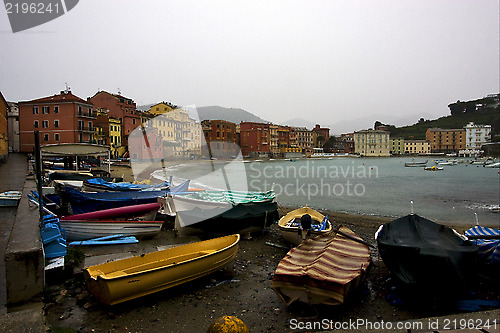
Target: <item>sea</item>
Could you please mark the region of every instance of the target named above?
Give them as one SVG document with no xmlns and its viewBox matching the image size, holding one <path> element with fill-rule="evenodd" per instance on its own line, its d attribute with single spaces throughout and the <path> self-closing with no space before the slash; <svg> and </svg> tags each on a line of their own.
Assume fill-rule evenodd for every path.
<svg viewBox="0 0 500 333">
<path fill-rule="evenodd" d="M 405 157 L 364 158 L 342 157 L 319 159 L 304 159 L 248 160 L 236 159 L 229 161 L 193 161 L 154 171 L 152 175 L 156 178 L 166 180 L 172 175 L 174 184 L 190 179 L 191 187 L 209 189 L 224 189 L 250 191 L 263 191 L 274 190 L 279 204 L 285 206 L 309 206 L 315 209 L 354 214 L 394 218 L 404 216 L 412 212 L 439 223 L 468 225 L 478 223 L 485 226 L 500 227 L 500 169 L 471 164 L 469 159 L 458 159 L 458 164 L 450 166 L 441 166 L 444 170 L 428 171 L 421 167 L 405 167 L 406 162 L 427 161 L 427 166 L 434 166 L 438 158 L 420 157 L 411 158 Z"/>
</svg>

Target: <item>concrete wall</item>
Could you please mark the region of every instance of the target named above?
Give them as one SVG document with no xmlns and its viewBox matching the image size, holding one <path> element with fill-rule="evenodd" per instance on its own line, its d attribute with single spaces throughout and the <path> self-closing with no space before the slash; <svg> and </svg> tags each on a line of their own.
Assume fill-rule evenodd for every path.
<svg viewBox="0 0 500 333">
<path fill-rule="evenodd" d="M 7 304 L 25 302 L 43 291 L 44 279 L 44 263 L 43 246 L 41 241 L 38 223 L 39 219 L 38 207 L 29 207 L 27 195 L 31 190 L 35 190 L 36 186 L 34 180 L 27 180 L 24 187 L 22 196 L 9 240 L 7 244 L 5 255 L 6 284 L 7 292 Z"/>
</svg>

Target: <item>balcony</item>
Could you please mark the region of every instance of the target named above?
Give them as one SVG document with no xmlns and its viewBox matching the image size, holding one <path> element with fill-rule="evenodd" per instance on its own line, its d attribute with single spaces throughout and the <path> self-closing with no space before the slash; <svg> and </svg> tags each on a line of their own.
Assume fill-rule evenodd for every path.
<svg viewBox="0 0 500 333">
<path fill-rule="evenodd" d="M 78 117 L 81 118 L 92 119 L 96 119 L 96 114 L 91 112 L 86 112 L 80 111 L 82 112 L 78 112 Z"/>
<path fill-rule="evenodd" d="M 95 127 L 91 127 L 79 126 L 78 129 L 79 132 L 89 133 L 94 134 L 96 133 L 96 129 Z"/>
</svg>

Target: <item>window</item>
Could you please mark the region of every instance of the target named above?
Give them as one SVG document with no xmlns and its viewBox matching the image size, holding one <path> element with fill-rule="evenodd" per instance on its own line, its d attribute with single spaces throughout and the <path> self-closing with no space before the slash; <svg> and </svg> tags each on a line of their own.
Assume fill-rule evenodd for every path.
<svg viewBox="0 0 500 333">
<path fill-rule="evenodd" d="M 43 106 L 42 109 L 42 114 L 49 114 L 49 107 L 47 106 Z"/>
<path fill-rule="evenodd" d="M 44 134 L 43 140 L 45 141 L 49 141 L 49 135 L 48 134 Z"/>
<path fill-rule="evenodd" d="M 42 126 L 43 128 L 47 128 L 49 127 L 49 123 L 48 120 L 43 120 L 42 122 Z"/>
<path fill-rule="evenodd" d="M 92 122 L 89 121 L 88 123 L 89 129 L 90 132 L 92 129 Z"/>
<path fill-rule="evenodd" d="M 82 108 L 79 104 L 78 109 L 78 114 L 81 115 L 82 115 Z"/>
<path fill-rule="evenodd" d="M 38 106 L 34 106 L 33 109 L 33 114 L 39 114 L 39 111 Z"/>
<path fill-rule="evenodd" d="M 59 127 L 59 120 L 54 120 L 54 127 L 57 128 Z"/>
<path fill-rule="evenodd" d="M 80 120 L 78 121 L 79 125 L 78 129 L 79 127 L 79 130 L 83 130 L 84 128 L 84 122 Z"/>
<path fill-rule="evenodd" d="M 59 141 L 60 139 L 59 133 L 55 133 L 54 135 L 54 139 L 55 141 Z"/>
<path fill-rule="evenodd" d="M 34 122 L 34 128 L 38 128 L 39 127 L 39 123 L 36 119 Z"/>
<path fill-rule="evenodd" d="M 59 106 L 54 106 L 54 113 L 57 114 L 59 113 Z"/>
</svg>

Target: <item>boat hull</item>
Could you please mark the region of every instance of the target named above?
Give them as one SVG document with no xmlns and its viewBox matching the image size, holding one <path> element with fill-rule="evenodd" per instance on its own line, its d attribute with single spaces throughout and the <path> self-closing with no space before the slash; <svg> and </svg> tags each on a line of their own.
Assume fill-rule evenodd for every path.
<svg viewBox="0 0 500 333">
<path fill-rule="evenodd" d="M 68 220 L 95 220 L 102 219 L 125 218 L 130 218 L 142 216 L 141 217 L 142 220 L 154 220 L 157 212 L 161 205 L 158 203 L 147 203 L 149 204 L 134 205 L 115 208 L 86 213 L 66 216 L 60 218 L 61 221 Z"/>
<path fill-rule="evenodd" d="M 22 193 L 18 191 L 8 191 L 6 192 L 0 193 L 0 207 L 13 207 L 17 206 L 21 198 L 22 194 Z"/>
<path fill-rule="evenodd" d="M 362 241 L 356 234 L 347 228 L 342 227 L 338 230 L 347 236 L 337 233 L 325 234 L 314 238 L 308 239 L 296 247 L 291 249 L 279 263 L 272 281 L 271 287 L 284 302 L 288 304 L 299 301 L 312 305 L 316 304 L 335 305 L 342 305 L 345 301 L 364 280 L 371 265 L 370 251 L 368 246 L 352 239 L 358 239 Z"/>
<path fill-rule="evenodd" d="M 201 277 L 216 271 L 228 264 L 236 257 L 240 237 L 238 234 L 184 245 L 165 250 L 85 268 L 84 275 L 89 291 L 102 303 L 112 305 L 167 289 Z"/>
<path fill-rule="evenodd" d="M 284 216 L 278 221 L 278 227 L 283 238 L 292 244 L 297 245 L 303 242 L 305 237 L 299 228 L 299 227 L 289 225 L 292 221 L 296 219 L 300 219 L 304 214 L 309 214 L 312 220 L 312 224 L 320 224 L 323 220 L 325 216 L 313 209 L 308 207 L 303 207 L 292 211 L 288 213 Z M 329 220 L 328 225 L 324 230 L 319 231 L 311 230 L 309 238 L 312 238 L 322 234 L 328 233 L 332 230 L 332 226 Z"/>
<path fill-rule="evenodd" d="M 163 223 L 162 221 L 130 221 L 108 220 L 60 220 L 61 227 L 65 230 L 67 240 L 74 241 L 86 240 L 106 236 L 115 235 L 134 236 L 138 238 L 143 238 L 152 237 L 158 234 L 161 230 Z"/>
</svg>

